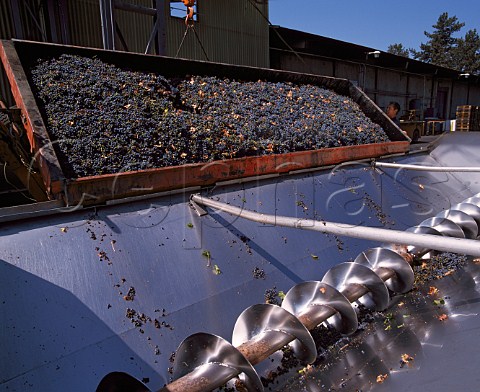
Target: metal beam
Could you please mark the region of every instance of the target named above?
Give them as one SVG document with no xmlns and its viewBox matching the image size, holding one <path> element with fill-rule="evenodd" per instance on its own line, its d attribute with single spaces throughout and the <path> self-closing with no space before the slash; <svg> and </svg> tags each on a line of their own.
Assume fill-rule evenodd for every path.
<svg viewBox="0 0 480 392">
<path fill-rule="evenodd" d="M 101 23 L 102 32 L 103 48 L 109 50 L 115 50 L 115 30 L 114 7 L 114 0 L 99 0 L 100 5 Z"/>
<path fill-rule="evenodd" d="M 56 1 L 54 0 L 47 0 L 47 10 L 50 32 L 50 38 L 51 42 L 56 43 L 60 43 L 59 38 L 58 40 L 57 23 L 56 17 L 57 13 Z"/>
<path fill-rule="evenodd" d="M 156 10 L 157 8 L 155 20 L 156 32 L 157 32 L 156 37 L 156 53 L 159 55 L 166 55 L 166 25 L 165 27 L 166 21 L 166 4 L 165 0 L 156 0 Z"/>
<path fill-rule="evenodd" d="M 148 54 L 150 51 L 156 36 L 157 32 L 157 25 L 158 24 L 154 23 L 152 30 L 150 34 L 144 54 Z"/>
<path fill-rule="evenodd" d="M 143 6 L 127 3 L 119 0 L 115 0 L 114 5 L 116 9 L 138 13 L 152 16 L 156 16 L 157 12 L 157 10 L 153 8 L 143 7 Z"/>
</svg>

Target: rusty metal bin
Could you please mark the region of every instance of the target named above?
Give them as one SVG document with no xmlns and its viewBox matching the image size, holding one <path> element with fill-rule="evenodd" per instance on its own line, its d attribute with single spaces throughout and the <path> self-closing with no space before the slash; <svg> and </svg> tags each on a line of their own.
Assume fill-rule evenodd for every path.
<svg viewBox="0 0 480 392">
<path fill-rule="evenodd" d="M 13 40 L 0 42 L 0 55 L 9 80 L 16 104 L 22 111 L 32 151 L 37 159 L 50 199 L 64 199 L 68 205 L 81 204 L 101 204 L 108 200 L 151 193 L 175 190 L 189 187 L 208 186 L 221 181 L 279 173 L 337 164 L 342 162 L 407 152 L 409 148 L 409 139 L 388 118 L 370 98 L 348 80 L 336 78 L 250 67 L 103 50 L 26 41 Z M 255 157 L 248 157 L 162 168 L 78 178 L 67 178 L 52 145 L 40 101 L 36 99 L 32 89 L 30 70 L 38 59 L 58 56 L 62 54 L 73 54 L 88 57 L 96 57 L 115 66 L 127 68 L 135 71 L 159 73 L 167 77 L 190 75 L 194 69 L 196 74 L 202 75 L 233 78 L 244 81 L 290 82 L 315 85 L 330 89 L 355 101 L 369 118 L 383 128 L 391 141 L 386 143 L 360 145 Z"/>
</svg>

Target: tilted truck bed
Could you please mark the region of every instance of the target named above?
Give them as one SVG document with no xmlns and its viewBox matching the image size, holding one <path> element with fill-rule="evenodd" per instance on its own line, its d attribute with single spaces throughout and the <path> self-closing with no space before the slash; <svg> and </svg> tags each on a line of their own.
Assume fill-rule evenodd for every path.
<svg viewBox="0 0 480 392">
<path fill-rule="evenodd" d="M 406 152 L 409 148 L 409 140 L 368 97 L 350 81 L 343 79 L 249 67 L 102 50 L 15 40 L 0 42 L 0 55 L 9 79 L 17 106 L 22 109 L 30 143 L 39 163 L 46 187 L 52 198 L 62 198 L 69 204 L 100 204 L 107 200 L 196 186 L 200 187 L 213 185 L 217 182 L 261 175 L 285 173 L 290 171 L 337 164 L 342 162 Z M 45 59 L 63 54 L 73 54 L 81 56 L 98 58 L 110 64 L 142 72 L 154 72 L 167 77 L 193 75 L 204 75 L 229 78 L 246 81 L 292 82 L 302 84 L 311 84 L 332 90 L 337 93 L 351 98 L 373 122 L 379 124 L 389 136 L 390 142 L 270 155 L 266 156 L 238 158 L 202 163 L 80 178 L 68 178 L 56 154 L 46 123 L 42 106 L 32 87 L 31 70 L 39 59 Z"/>
</svg>

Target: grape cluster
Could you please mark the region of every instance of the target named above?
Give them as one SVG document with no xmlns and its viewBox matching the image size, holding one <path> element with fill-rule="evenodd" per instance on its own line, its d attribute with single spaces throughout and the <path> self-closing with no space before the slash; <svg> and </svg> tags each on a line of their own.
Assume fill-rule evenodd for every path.
<svg viewBox="0 0 480 392">
<path fill-rule="evenodd" d="M 276 287 L 274 287 L 269 289 L 265 290 L 264 299 L 265 299 L 265 303 L 270 304 L 281 306 L 282 299 L 279 297 L 279 293 Z"/>
<path fill-rule="evenodd" d="M 255 267 L 253 271 L 252 271 L 254 279 L 266 279 L 266 275 L 264 270 L 259 268 L 260 267 Z"/>
<path fill-rule="evenodd" d="M 105 63 L 98 59 L 71 55 L 63 55 L 57 58 L 39 61 L 32 69 L 33 85 L 45 111 L 49 132 L 66 175 L 73 178 L 234 158 L 382 142 L 388 141 L 388 137 L 380 126 L 367 118 L 358 105 L 349 98 L 318 86 L 261 81 L 245 82 L 214 77 L 196 76 L 167 79 L 161 75 L 130 71 Z"/>
<path fill-rule="evenodd" d="M 450 252 L 442 252 L 431 257 L 430 261 L 414 266 L 415 278 L 415 283 L 417 286 L 423 283 L 433 280 L 440 279 L 462 268 L 467 263 L 467 256 Z"/>
</svg>

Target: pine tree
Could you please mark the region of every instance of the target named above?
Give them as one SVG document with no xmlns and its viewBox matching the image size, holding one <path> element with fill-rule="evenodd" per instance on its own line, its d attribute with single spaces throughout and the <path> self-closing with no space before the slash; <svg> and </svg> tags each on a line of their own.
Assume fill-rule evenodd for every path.
<svg viewBox="0 0 480 392">
<path fill-rule="evenodd" d="M 410 53 L 409 49 L 405 48 L 402 43 L 396 43 L 388 46 L 387 52 L 396 55 L 406 57 L 408 58 Z"/>
<path fill-rule="evenodd" d="M 456 16 L 450 17 L 446 11 L 440 15 L 436 24 L 432 26 L 435 29 L 432 33 L 424 32 L 425 36 L 429 39 L 427 42 L 420 45 L 420 51 L 411 50 L 411 53 L 415 59 L 436 65 L 446 67 L 450 67 L 455 64 L 453 56 L 455 55 L 455 48 L 458 42 L 457 38 L 453 37 L 453 34 L 461 30 L 465 23 L 459 22 Z"/>
<path fill-rule="evenodd" d="M 453 52 L 453 56 L 455 61 L 454 68 L 461 72 L 479 75 L 480 73 L 480 38 L 475 28 L 468 31 L 463 38 L 458 39 L 456 47 Z"/>
</svg>

